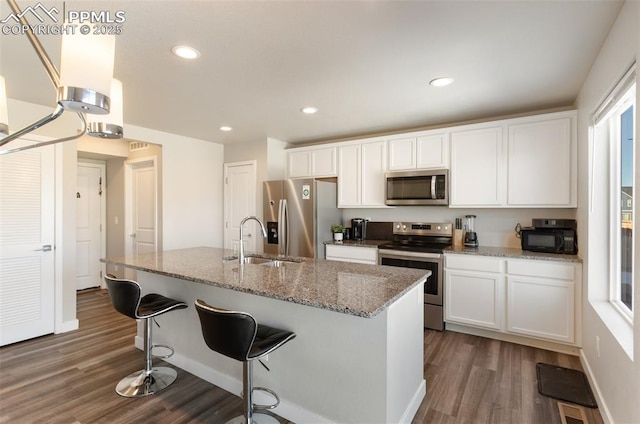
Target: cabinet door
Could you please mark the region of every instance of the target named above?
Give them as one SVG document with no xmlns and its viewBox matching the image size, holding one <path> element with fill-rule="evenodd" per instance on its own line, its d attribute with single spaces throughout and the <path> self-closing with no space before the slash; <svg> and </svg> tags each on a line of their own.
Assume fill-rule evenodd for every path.
<svg viewBox="0 0 640 424">
<path fill-rule="evenodd" d="M 311 152 L 307 150 L 308 151 L 292 152 L 288 153 L 288 178 L 298 178 L 307 177 L 311 176 Z"/>
<path fill-rule="evenodd" d="M 348 146 L 343 146 L 339 148 L 338 166 L 338 207 L 344 207 L 361 206 L 361 164 L 360 145 L 350 145 Z"/>
<path fill-rule="evenodd" d="M 386 142 L 380 141 L 381 142 L 366 143 L 361 145 L 362 166 L 361 179 L 361 206 L 385 206 L 385 181 L 384 174 L 386 171 L 387 158 L 386 151 Z"/>
<path fill-rule="evenodd" d="M 572 131 L 571 118 L 563 118 L 518 124 L 508 126 L 508 204 L 519 206 L 558 206 L 562 207 L 577 206 L 572 198 Z"/>
<path fill-rule="evenodd" d="M 503 171 L 504 165 L 502 127 L 491 127 L 479 129 L 451 133 L 451 141 L 450 206 L 497 206 L 503 204 Z"/>
<path fill-rule="evenodd" d="M 416 169 L 416 156 L 415 152 L 416 144 L 416 140 L 413 136 L 412 138 L 406 138 L 389 140 L 389 170 L 401 170 Z"/>
<path fill-rule="evenodd" d="M 500 274 L 488 273 L 476 273 L 468 271 L 452 269 L 446 269 L 445 274 L 445 321 L 455 323 L 496 330 L 502 330 L 502 310 L 504 277 Z"/>
<path fill-rule="evenodd" d="M 336 168 L 336 148 L 324 148 L 326 149 L 311 150 L 311 176 L 316 177 L 328 177 L 337 175 Z"/>
<path fill-rule="evenodd" d="M 423 168 L 449 168 L 448 141 L 447 133 L 439 133 L 418 137 L 416 140 L 416 166 L 418 169 Z"/>
<path fill-rule="evenodd" d="M 507 331 L 514 333 L 570 343 L 574 343 L 575 337 L 574 310 L 574 281 L 549 279 L 526 276 L 509 276 L 507 278 Z"/>
</svg>

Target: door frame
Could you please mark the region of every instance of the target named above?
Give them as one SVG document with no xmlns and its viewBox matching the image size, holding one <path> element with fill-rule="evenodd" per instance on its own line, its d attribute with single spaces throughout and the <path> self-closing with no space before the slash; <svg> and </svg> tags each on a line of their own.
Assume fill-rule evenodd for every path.
<svg viewBox="0 0 640 424">
<path fill-rule="evenodd" d="M 137 165 L 147 162 L 151 163 L 154 171 L 154 197 L 155 201 L 154 226 L 155 227 L 154 242 L 157 252 L 160 248 L 158 238 L 159 229 L 158 226 L 159 211 L 158 198 L 158 161 L 156 155 L 133 159 L 124 161 L 124 171 L 125 190 L 124 201 L 125 205 L 124 240 L 124 251 L 126 256 L 132 254 L 132 246 L 129 234 L 131 234 L 133 221 L 132 217 L 133 211 L 133 197 L 132 180 L 133 168 Z"/>
<path fill-rule="evenodd" d="M 257 174 L 257 160 L 249 160 L 247 161 L 229 162 L 223 164 L 223 183 L 224 187 L 223 194 L 223 249 L 227 245 L 227 241 L 231 242 L 231 240 L 227 240 L 227 232 L 226 223 L 230 222 L 228 214 L 228 201 L 230 198 L 229 187 L 227 183 L 228 171 L 232 167 L 252 165 L 252 171 L 254 186 L 254 192 L 251 197 L 252 205 L 251 204 L 255 216 L 258 213 L 257 208 L 258 203 L 257 198 L 258 193 Z M 257 237 L 253 237 L 253 242 L 255 243 L 254 250 L 257 252 L 262 250 L 262 245 L 258 246 Z M 253 222 L 252 225 L 257 223 Z"/>
<path fill-rule="evenodd" d="M 106 251 L 106 236 L 107 232 L 106 209 L 106 199 L 107 195 L 106 178 L 106 161 L 82 158 L 78 157 L 77 167 L 84 166 L 94 167 L 100 169 L 100 177 L 102 181 L 101 188 L 102 194 L 100 197 L 100 205 L 101 217 L 100 224 L 101 228 L 100 237 L 100 258 L 105 257 Z M 101 262 L 100 265 L 100 288 L 107 288 L 103 278 L 106 273 L 106 264 Z"/>
</svg>

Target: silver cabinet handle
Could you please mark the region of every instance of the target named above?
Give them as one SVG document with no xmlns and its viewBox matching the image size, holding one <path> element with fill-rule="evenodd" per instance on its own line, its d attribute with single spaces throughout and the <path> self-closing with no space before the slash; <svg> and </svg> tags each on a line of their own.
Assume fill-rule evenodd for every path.
<svg viewBox="0 0 640 424">
<path fill-rule="evenodd" d="M 48 252 L 52 250 L 52 246 L 50 245 L 43 245 L 43 247 L 42 248 L 33 250 L 34 251 L 39 251 Z"/>
<path fill-rule="evenodd" d="M 128 236 L 133 237 L 135 238 L 136 237 L 136 233 L 133 233 Z"/>
</svg>

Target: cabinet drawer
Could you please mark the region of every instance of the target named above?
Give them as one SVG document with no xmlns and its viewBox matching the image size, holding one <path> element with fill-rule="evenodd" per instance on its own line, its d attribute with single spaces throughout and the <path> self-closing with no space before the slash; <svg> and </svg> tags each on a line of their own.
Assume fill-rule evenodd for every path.
<svg viewBox="0 0 640 424">
<path fill-rule="evenodd" d="M 459 269 L 483 272 L 489 272 L 500 273 L 503 269 L 503 260 L 495 258 L 466 255 L 451 254 L 453 255 L 445 255 L 445 267 L 452 269 Z"/>
<path fill-rule="evenodd" d="M 329 260 L 349 262 L 372 264 L 377 264 L 377 248 L 345 246 L 331 245 L 326 245 L 326 259 Z"/>
<path fill-rule="evenodd" d="M 546 261 L 530 260 L 507 260 L 507 274 L 514 275 L 521 275 L 546 278 L 569 280 L 573 281 L 575 277 L 575 269 L 574 265 L 562 263 L 555 263 Z"/>
</svg>

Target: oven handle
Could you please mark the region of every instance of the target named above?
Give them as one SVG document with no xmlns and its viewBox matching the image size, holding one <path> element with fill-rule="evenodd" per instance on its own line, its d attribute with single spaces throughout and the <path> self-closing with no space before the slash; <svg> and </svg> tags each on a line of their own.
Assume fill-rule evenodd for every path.
<svg viewBox="0 0 640 424">
<path fill-rule="evenodd" d="M 395 250 L 386 250 L 382 249 L 378 251 L 378 253 L 380 258 L 387 257 L 399 259 L 403 259 L 408 257 L 412 258 L 435 259 L 442 259 L 444 255 L 436 253 L 418 252 L 404 251 L 401 253 Z"/>
</svg>

